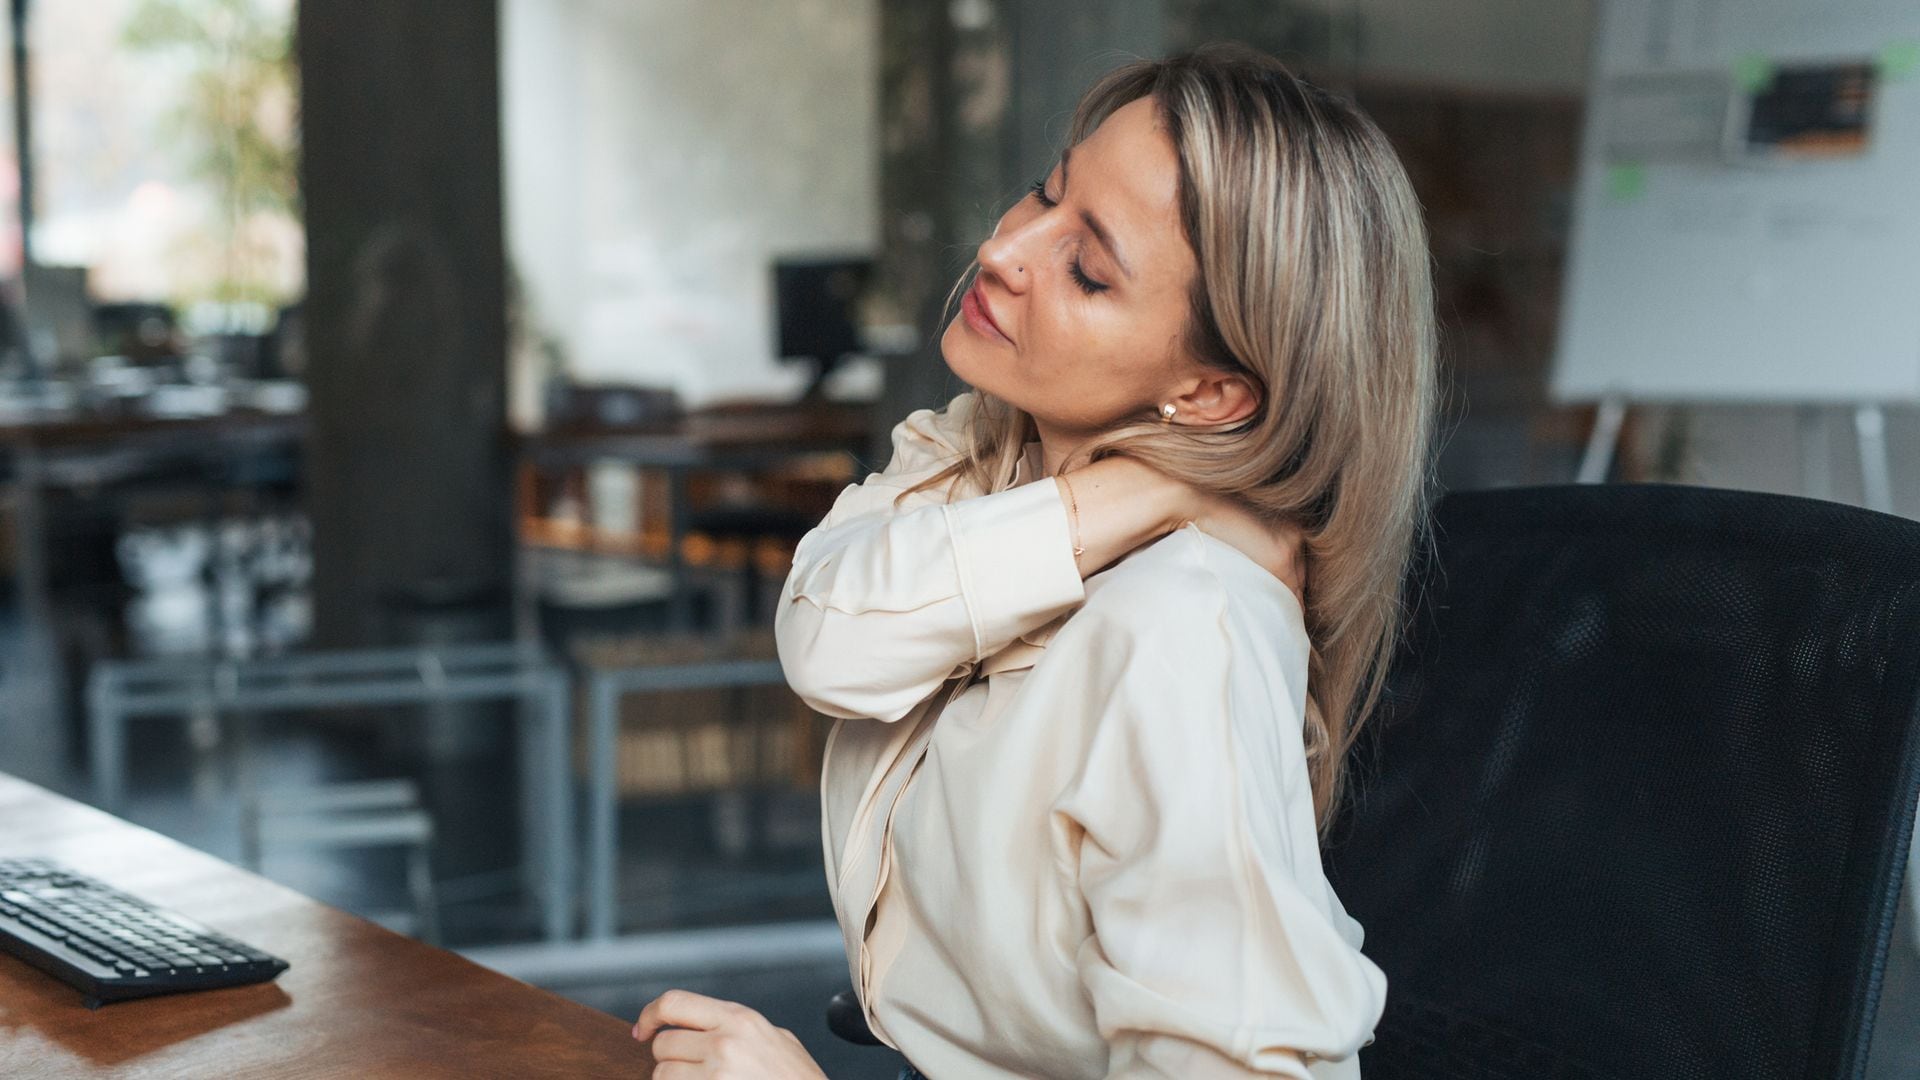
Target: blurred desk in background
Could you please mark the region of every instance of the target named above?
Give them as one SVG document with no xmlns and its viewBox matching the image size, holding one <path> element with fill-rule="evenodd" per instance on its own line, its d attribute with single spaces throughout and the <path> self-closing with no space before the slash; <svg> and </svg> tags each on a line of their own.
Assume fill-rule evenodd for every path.
<svg viewBox="0 0 1920 1080">
<path fill-rule="evenodd" d="M 788 688 L 770 627 L 730 637 L 652 636 L 584 642 L 573 657 L 588 717 L 578 748 L 587 776 L 585 887 L 588 939 L 606 940 L 618 934 L 619 799 L 629 791 L 676 794 L 700 790 L 749 790 L 785 786 L 804 791 L 818 790 L 818 766 L 831 720 L 813 713 Z M 628 710 L 630 695 L 642 698 Z"/>
<path fill-rule="evenodd" d="M 104 446 L 186 446 L 193 439 L 224 439 L 285 441 L 303 436 L 306 428 L 305 414 L 238 409 L 211 415 L 183 417 L 163 417 L 132 414 L 73 413 L 29 418 L 0 416 L 0 444 L 11 450 L 27 444 L 39 449 L 98 449 Z"/>
<path fill-rule="evenodd" d="M 0 750 L 37 756 L 41 761 L 12 758 L 17 770 L 32 776 L 51 777 L 68 731 L 67 715 L 77 683 L 65 674 L 75 661 L 64 655 L 55 618 L 54 592 L 62 553 L 72 563 L 71 543 L 55 549 L 50 540 L 69 519 L 59 509 L 76 503 L 52 497 L 63 493 L 109 508 L 109 516 L 122 517 L 130 495 L 164 490 L 186 493 L 186 512 L 209 520 L 228 510 L 236 494 L 257 511 L 261 504 L 291 504 L 297 500 L 307 419 L 292 399 L 265 407 L 245 403 L 200 415 L 164 416 L 143 412 L 126 403 L 109 408 L 81 405 L 0 408 L 0 478 L 4 478 L 9 501 L 0 556 L 9 560 L 31 663 L 53 686 L 48 701 L 34 711 L 35 726 L 28 731 L 25 719 L 0 717 Z"/>
<path fill-rule="evenodd" d="M 718 406 L 689 412 L 666 423 L 630 428 L 573 427 L 520 435 L 522 458 L 547 467 L 615 458 L 641 465 L 664 465 L 735 467 L 740 460 L 758 461 L 766 456 L 841 450 L 863 454 L 868 435 L 868 406 L 861 404 L 825 403 Z"/>
<path fill-rule="evenodd" d="M 693 514 L 688 495 L 688 474 L 707 469 L 761 473 L 812 455 L 839 454 L 858 459 L 868 455 L 870 430 L 869 406 L 828 402 L 802 405 L 785 403 L 728 405 L 693 411 L 666 422 L 628 428 L 569 427 L 515 436 L 521 471 L 523 521 L 539 520 L 538 500 L 529 496 L 540 474 L 611 463 L 665 472 L 667 491 L 667 538 L 665 554 L 674 581 L 669 622 L 672 629 L 686 629 L 691 621 L 684 548 Z"/>
<path fill-rule="evenodd" d="M 156 417 L 131 414 L 74 413 L 28 418 L 0 416 L 0 466 L 24 495 L 32 496 L 48 486 L 83 487 L 109 484 L 183 465 L 196 468 L 213 481 L 246 472 L 248 464 L 266 455 L 285 456 L 274 475 L 287 475 L 308 430 L 304 414 L 243 409 L 196 417 Z"/>
<path fill-rule="evenodd" d="M 286 959 L 291 967 L 270 984 L 151 998 L 86 1009 L 77 991 L 9 956 L 0 955 L 0 1000 L 6 1003 L 0 1031 L 0 1075 L 44 1078 L 109 1076 L 463 1077 L 481 1075 L 518 1076 L 645 1077 L 654 1066 L 645 1048 L 630 1038 L 629 1023 L 504 976 L 285 889 L 191 848 L 0 773 L 0 855 L 49 857 Z"/>
<path fill-rule="evenodd" d="M 517 761 L 522 822 L 523 874 L 542 905 L 545 936 L 555 941 L 572 933 L 574 893 L 573 787 L 567 761 L 571 720 L 568 675 L 534 647 L 507 643 L 312 652 L 265 658 L 214 661 L 173 658 L 97 664 L 88 679 L 91 771 L 96 804 L 118 813 L 125 793 L 130 722 L 203 712 L 235 714 L 241 735 L 235 785 L 244 799 L 263 790 L 249 756 L 247 732 L 271 722 L 269 714 L 291 710 L 309 713 L 319 709 L 505 700 L 519 701 Z"/>
</svg>

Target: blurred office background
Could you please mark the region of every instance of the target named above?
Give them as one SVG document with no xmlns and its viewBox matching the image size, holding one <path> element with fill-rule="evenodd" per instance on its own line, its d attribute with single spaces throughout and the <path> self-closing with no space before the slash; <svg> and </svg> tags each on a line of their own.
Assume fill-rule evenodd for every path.
<svg viewBox="0 0 1920 1080">
<path fill-rule="evenodd" d="M 1571 481 L 1596 418 L 1592 404 L 1554 404 L 1547 383 L 1560 318 L 1596 10 L 1585 0 L 459 0 L 12 0 L 0 170 L 0 768 L 73 794 L 306 891 L 626 1017 L 669 984 L 747 1001 L 796 1031 L 837 1077 L 893 1075 L 889 1054 L 835 1044 L 820 1021 L 826 997 L 849 981 L 821 875 L 815 783 L 825 726 L 770 677 L 770 622 L 794 544 L 845 485 L 884 463 L 891 424 L 960 390 L 933 349 L 949 287 L 999 213 L 1051 164 L 1076 93 L 1112 64 L 1209 40 L 1241 39 L 1356 97 L 1396 142 L 1430 217 L 1450 395 L 1440 479 L 1452 488 Z M 1866 499 L 1847 409 L 1735 403 L 1633 405 L 1607 475 Z M 1878 1076 L 1920 1072 L 1920 991 L 1904 926 L 1877 1035 Z M 1920 515 L 1920 410 L 1884 411 L 1893 511 Z"/>
</svg>

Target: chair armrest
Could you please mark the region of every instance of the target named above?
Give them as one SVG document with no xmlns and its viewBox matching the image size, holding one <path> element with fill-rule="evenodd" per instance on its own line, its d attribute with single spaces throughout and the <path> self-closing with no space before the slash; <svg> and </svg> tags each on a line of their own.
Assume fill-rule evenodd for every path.
<svg viewBox="0 0 1920 1080">
<path fill-rule="evenodd" d="M 830 1030 L 841 1039 L 858 1045 L 873 1046 L 884 1045 L 872 1033 L 866 1022 L 863 1009 L 853 990 L 849 988 L 833 995 L 827 1007 L 827 1020 Z"/>
</svg>

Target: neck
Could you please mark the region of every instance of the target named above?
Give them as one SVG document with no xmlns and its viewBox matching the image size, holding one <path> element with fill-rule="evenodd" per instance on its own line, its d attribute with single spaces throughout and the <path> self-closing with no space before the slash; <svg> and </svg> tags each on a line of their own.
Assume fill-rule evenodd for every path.
<svg viewBox="0 0 1920 1080">
<path fill-rule="evenodd" d="M 1086 433 L 1056 427 L 1034 418 L 1034 425 L 1037 438 L 1041 445 L 1044 475 L 1056 475 L 1060 464 L 1075 450 L 1085 443 L 1090 436 Z"/>
</svg>

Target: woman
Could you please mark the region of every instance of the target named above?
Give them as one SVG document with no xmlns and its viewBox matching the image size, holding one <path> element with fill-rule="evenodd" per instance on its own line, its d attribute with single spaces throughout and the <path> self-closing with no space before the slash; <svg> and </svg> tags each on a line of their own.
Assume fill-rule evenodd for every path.
<svg viewBox="0 0 1920 1080">
<path fill-rule="evenodd" d="M 1065 154 L 979 248 L 971 286 L 940 344 L 951 370 L 975 389 L 897 426 L 890 466 L 848 490 L 799 546 L 776 626 L 781 658 L 795 691 L 838 722 L 827 748 L 822 791 L 828 880 L 870 1027 L 931 1077 L 1352 1077 L 1384 1005 L 1385 979 L 1323 875 L 1318 849 L 1343 787 L 1343 762 L 1396 637 L 1402 574 L 1425 509 L 1435 345 L 1427 245 L 1418 204 L 1388 142 L 1355 108 L 1246 49 L 1215 47 L 1111 72 L 1079 104 Z M 659 1076 L 819 1076 L 797 1041 L 743 1006 L 675 991 L 646 1006 L 634 1034 L 653 1041 Z"/>
</svg>

